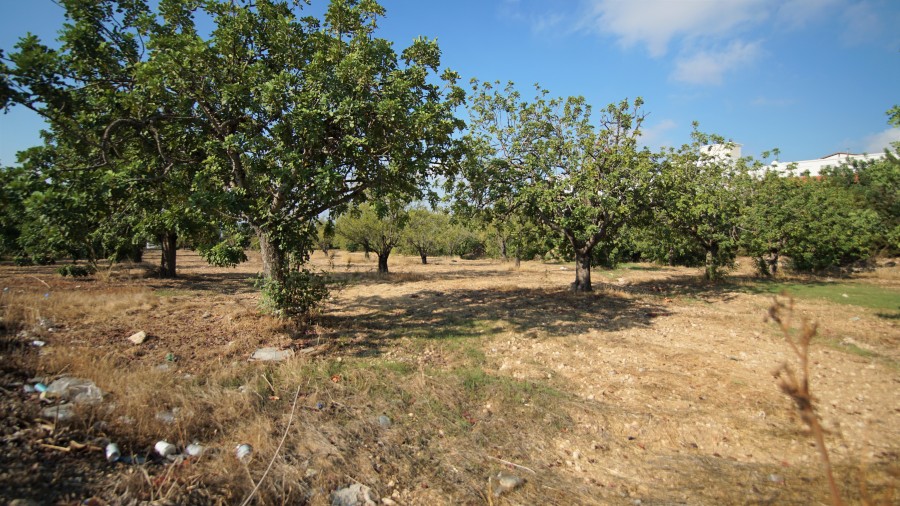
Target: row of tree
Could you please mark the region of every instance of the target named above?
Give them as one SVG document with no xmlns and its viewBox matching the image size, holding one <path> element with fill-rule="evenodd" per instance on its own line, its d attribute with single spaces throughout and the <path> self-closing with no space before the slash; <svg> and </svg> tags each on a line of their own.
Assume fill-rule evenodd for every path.
<svg viewBox="0 0 900 506">
<path fill-rule="evenodd" d="M 635 256 L 661 261 L 704 264 L 707 278 L 719 277 L 741 247 L 758 259 L 761 271 L 774 272 L 780 258 L 790 257 L 797 269 L 814 269 L 849 262 L 881 249 L 898 250 L 898 162 L 892 155 L 877 163 L 836 169 L 821 181 L 760 175 L 761 162 L 721 156 L 724 139 L 695 131 L 690 144 L 654 152 L 638 144 L 645 115 L 641 98 L 610 104 L 596 115 L 582 97 L 554 98 L 540 87 L 534 100 L 525 101 L 514 86 L 474 81 L 468 97 L 454 72 L 441 69 L 437 43 L 421 37 L 398 55 L 390 42 L 376 37 L 376 27 L 385 10 L 373 0 L 332 0 L 321 17 L 305 15 L 303 3 L 285 1 L 161 0 L 152 8 L 143 0 L 60 0 L 68 16 L 55 48 L 29 34 L 0 59 L 0 105 L 27 107 L 47 120 L 43 145 L 19 153 L 20 165 L 2 170 L 0 228 L 3 252 L 30 258 L 139 259 L 144 244 L 150 240 L 162 246 L 160 275 L 175 276 L 178 245 L 193 245 L 214 265 L 235 265 L 253 237 L 263 259 L 263 291 L 277 307 L 305 307 L 320 293 L 303 267 L 313 249 L 327 247 L 335 230 L 347 245 L 378 254 L 380 271 L 387 272 L 387 257 L 397 245 L 413 248 L 425 262 L 432 252 L 460 252 L 476 232 L 490 234 L 498 255 L 518 259 L 550 254 L 576 261 L 575 291 L 591 290 L 590 268 Z M 409 202 L 436 201 L 435 181 L 441 181 L 453 214 L 409 208 Z M 468 123 L 454 115 L 466 103 Z"/>
</svg>

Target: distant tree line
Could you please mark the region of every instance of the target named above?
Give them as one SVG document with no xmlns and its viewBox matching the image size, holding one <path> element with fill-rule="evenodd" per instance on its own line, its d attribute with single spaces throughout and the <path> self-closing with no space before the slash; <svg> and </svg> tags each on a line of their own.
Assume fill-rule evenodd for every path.
<svg viewBox="0 0 900 506">
<path fill-rule="evenodd" d="M 719 279 L 742 251 L 755 259 L 760 274 L 775 276 L 783 263 L 798 271 L 818 271 L 900 251 L 900 161 L 891 152 L 882 160 L 831 168 L 820 178 L 766 174 L 762 160 L 726 158 L 709 146 L 729 146 L 724 138 L 694 129 L 690 144 L 654 152 L 638 144 L 646 112 L 642 98 L 625 99 L 595 111 L 582 97 L 555 98 L 539 86 L 533 99 L 525 100 L 515 86 L 473 80 L 469 94 L 457 85 L 458 74 L 440 67 L 440 51 L 435 41 L 420 37 L 398 54 L 376 31 L 385 10 L 373 0 L 331 0 L 322 17 L 305 15 L 303 3 L 285 1 L 161 0 L 152 8 L 142 0 L 60 0 L 67 17 L 55 48 L 28 34 L 11 50 L 0 51 L 0 105 L 29 108 L 46 121 L 42 145 L 19 152 L 19 164 L 0 170 L 0 254 L 21 263 L 84 259 L 88 265 L 141 258 L 148 241 L 161 246 L 160 276 L 177 276 L 177 248 L 190 245 L 212 264 L 229 267 L 246 260 L 245 250 L 257 246 L 264 265 L 260 284 L 267 307 L 283 315 L 304 313 L 325 295 L 323 284 L 304 268 L 312 251 L 340 247 L 377 255 L 379 272 L 388 273 L 388 259 L 394 249 L 419 256 L 423 264 L 436 255 L 488 255 L 517 262 L 534 258 L 575 261 L 574 291 L 591 291 L 591 268 L 633 259 L 703 267 L 706 279 Z M 888 112 L 891 124 L 900 126 L 898 107 Z M 210 33 L 195 24 L 197 18 L 211 20 Z M 468 106 L 468 122 L 455 116 L 461 105 Z"/>
</svg>

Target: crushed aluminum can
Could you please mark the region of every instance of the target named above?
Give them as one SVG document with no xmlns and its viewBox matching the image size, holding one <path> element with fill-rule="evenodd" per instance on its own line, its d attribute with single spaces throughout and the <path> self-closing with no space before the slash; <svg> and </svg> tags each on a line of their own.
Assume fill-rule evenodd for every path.
<svg viewBox="0 0 900 506">
<path fill-rule="evenodd" d="M 176 453 L 176 446 L 163 440 L 157 442 L 154 448 L 159 455 L 163 457 L 168 457 Z"/>
<path fill-rule="evenodd" d="M 114 462 L 118 461 L 121 456 L 119 448 L 115 443 L 109 443 L 105 449 L 106 458 L 108 462 Z"/>
<path fill-rule="evenodd" d="M 243 461 L 249 458 L 253 450 L 251 445 L 247 444 L 243 444 L 236 446 L 235 451 L 237 459 Z"/>
</svg>

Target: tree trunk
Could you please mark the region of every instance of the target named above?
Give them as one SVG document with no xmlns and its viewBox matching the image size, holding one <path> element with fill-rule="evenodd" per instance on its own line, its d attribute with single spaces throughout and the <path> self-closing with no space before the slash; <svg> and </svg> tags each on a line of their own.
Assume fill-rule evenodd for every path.
<svg viewBox="0 0 900 506">
<path fill-rule="evenodd" d="M 160 237 L 161 249 L 160 276 L 164 278 L 173 278 L 177 277 L 176 267 L 177 251 L 177 233 L 173 231 L 167 231 Z"/>
<path fill-rule="evenodd" d="M 500 242 L 501 256 L 504 262 L 508 262 L 507 244 L 506 239 L 501 237 Z"/>
<path fill-rule="evenodd" d="M 427 253 L 423 251 L 420 251 L 419 254 L 420 254 L 421 262 L 424 265 L 428 264 L 427 263 Z"/>
<path fill-rule="evenodd" d="M 261 255 L 263 266 L 263 276 L 269 279 L 282 283 L 285 281 L 287 270 L 286 258 L 280 244 L 261 228 L 256 230 L 259 241 Z"/>
<path fill-rule="evenodd" d="M 389 272 L 388 267 L 388 258 L 390 253 L 390 250 L 378 253 L 378 274 L 386 274 Z"/>
<path fill-rule="evenodd" d="M 141 263 L 143 260 L 144 245 L 134 245 L 130 253 L 130 260 L 135 263 Z"/>
<path fill-rule="evenodd" d="M 711 281 L 717 280 L 719 278 L 718 253 L 719 247 L 717 243 L 713 243 L 707 247 L 706 255 L 705 270 L 704 276 L 706 280 Z"/>
<path fill-rule="evenodd" d="M 592 292 L 591 278 L 590 274 L 591 270 L 591 258 L 590 251 L 585 251 L 577 249 L 575 250 L 576 277 L 575 281 L 571 286 L 572 291 L 577 292 Z"/>
</svg>

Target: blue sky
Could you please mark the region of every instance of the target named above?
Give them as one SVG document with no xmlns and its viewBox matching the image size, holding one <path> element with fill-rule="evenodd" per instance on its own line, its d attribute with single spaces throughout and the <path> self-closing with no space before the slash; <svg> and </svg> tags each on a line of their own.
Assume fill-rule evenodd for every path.
<svg viewBox="0 0 900 506">
<path fill-rule="evenodd" d="M 597 108 L 627 97 L 643 96 L 648 114 L 643 142 L 650 147 L 686 143 L 694 119 L 704 131 L 717 133 L 742 144 L 745 156 L 778 146 L 783 161 L 813 159 L 838 151 L 877 152 L 900 138 L 900 130 L 887 126 L 885 111 L 900 100 L 900 0 L 889 0 L 381 0 L 388 14 L 380 23 L 380 36 L 393 40 L 399 52 L 419 34 L 438 39 L 446 65 L 467 79 L 514 81 L 527 97 L 537 82 L 557 96 L 582 95 Z M 0 0 L 0 48 L 10 50 L 18 36 L 30 31 L 50 41 L 63 22 L 62 9 L 49 0 Z M 39 142 L 40 121 L 27 111 L 15 110 L 0 118 L 0 164 L 13 164 L 16 151 Z"/>
</svg>

